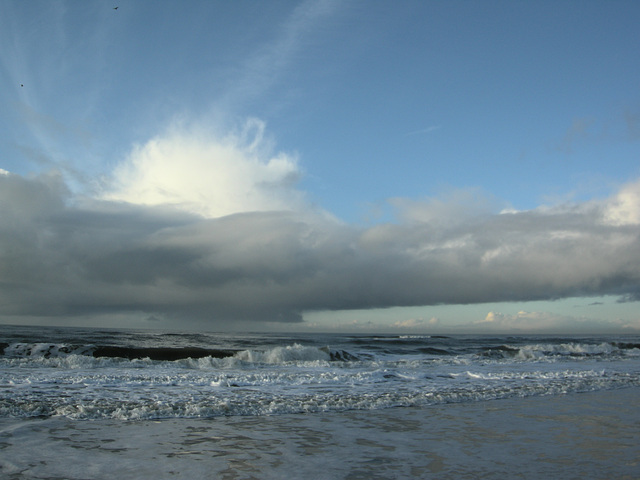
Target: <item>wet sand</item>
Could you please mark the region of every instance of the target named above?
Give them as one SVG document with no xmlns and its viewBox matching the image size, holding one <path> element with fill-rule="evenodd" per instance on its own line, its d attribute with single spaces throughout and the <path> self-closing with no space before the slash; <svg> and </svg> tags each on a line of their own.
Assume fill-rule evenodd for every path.
<svg viewBox="0 0 640 480">
<path fill-rule="evenodd" d="M 0 419 L 0 478 L 141 479 L 189 478 L 242 479 L 399 479 L 422 478 L 453 479 L 555 478 L 572 479 L 640 479 L 640 388 L 622 390 L 422 407 L 305 415 L 288 415 L 264 417 L 220 417 L 212 419 L 175 419 L 131 422 L 101 421 L 72 421 L 60 418 L 22 420 Z"/>
</svg>

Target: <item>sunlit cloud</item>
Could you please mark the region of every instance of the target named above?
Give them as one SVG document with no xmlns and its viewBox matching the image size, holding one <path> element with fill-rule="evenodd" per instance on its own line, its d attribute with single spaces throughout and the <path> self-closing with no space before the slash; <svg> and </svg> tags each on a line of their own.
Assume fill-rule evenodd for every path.
<svg viewBox="0 0 640 480">
<path fill-rule="evenodd" d="M 475 323 L 475 327 L 480 327 L 481 330 L 486 331 L 520 333 L 551 332 L 563 333 L 575 331 L 598 333 L 609 333 L 613 331 L 628 330 L 640 330 L 640 321 L 633 323 L 614 320 L 598 320 L 556 314 L 549 312 L 534 312 L 520 311 L 515 314 L 506 314 L 490 311 L 483 320 Z"/>
<path fill-rule="evenodd" d="M 626 185 L 606 203 L 604 216 L 606 222 L 610 223 L 617 226 L 630 225 L 636 225 L 640 224 L 640 180 Z"/>
<path fill-rule="evenodd" d="M 244 212 L 259 211 L 298 210 L 304 205 L 304 194 L 295 188 L 301 173 L 296 156 L 281 152 L 273 152 L 270 143 L 265 137 L 265 124 L 257 119 L 249 119 L 239 132 L 220 135 L 202 128 L 188 131 L 173 129 L 165 135 L 154 138 L 142 145 L 135 147 L 127 159 L 118 166 L 103 195 L 104 200 L 120 201 L 138 205 L 157 206 L 172 206 L 210 218 Z"/>
<path fill-rule="evenodd" d="M 426 327 L 434 327 L 440 325 L 440 321 L 437 317 L 432 317 L 428 319 L 418 318 L 414 318 L 403 320 L 398 321 L 393 323 L 392 327 L 403 329 L 422 329 Z"/>
</svg>

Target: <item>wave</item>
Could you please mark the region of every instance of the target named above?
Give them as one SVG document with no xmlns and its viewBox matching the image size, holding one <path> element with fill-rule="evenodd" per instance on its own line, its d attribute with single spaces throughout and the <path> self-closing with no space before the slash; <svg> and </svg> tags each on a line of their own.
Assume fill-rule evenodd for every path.
<svg viewBox="0 0 640 480">
<path fill-rule="evenodd" d="M 236 355 L 236 350 L 209 349 L 194 347 L 182 347 L 178 348 L 168 347 L 134 347 L 112 346 L 81 345 L 40 343 L 15 343 L 0 345 L 1 352 L 5 357 L 20 358 L 33 358 L 37 357 L 46 358 L 53 358 L 71 355 L 92 356 L 98 358 L 122 358 L 130 360 L 146 358 L 159 361 L 172 361 L 190 358 L 202 358 L 206 357 L 221 358 Z"/>
<path fill-rule="evenodd" d="M 559 357 L 571 357 L 576 359 L 590 357 L 640 356 L 640 344 L 630 343 L 608 342 L 604 342 L 597 344 L 577 343 L 574 342 L 570 343 L 548 344 L 533 344 L 521 346 L 507 345 L 501 345 L 486 347 L 478 354 L 483 357 L 492 358 L 512 358 L 518 360 L 552 360 Z"/>
<path fill-rule="evenodd" d="M 196 347 L 138 347 L 79 345 L 43 343 L 19 343 L 7 344 L 0 344 L 0 355 L 10 358 L 61 358 L 74 355 L 98 358 L 112 358 L 132 360 L 172 361 L 209 358 L 216 359 L 232 358 L 250 363 L 281 364 L 291 362 L 328 361 L 358 361 L 358 356 L 344 350 L 336 350 L 325 347 L 318 348 L 295 344 L 291 346 L 277 347 L 261 350 L 211 349 Z"/>
<path fill-rule="evenodd" d="M 380 351 L 373 347 L 368 352 L 361 347 L 357 353 L 342 349 L 335 349 L 328 346 L 305 346 L 297 344 L 259 349 L 206 348 L 185 346 L 179 347 L 154 347 L 56 343 L 0 343 L 0 357 L 15 359 L 52 359 L 73 356 L 92 357 L 98 359 L 111 359 L 165 361 L 172 362 L 191 359 L 232 359 L 240 362 L 256 364 L 284 364 L 294 362 L 312 362 L 316 361 L 345 362 L 372 361 L 387 357 L 410 355 L 414 360 L 422 357 L 424 361 L 439 358 L 443 360 L 456 358 L 463 360 L 471 356 L 493 361 L 520 361 L 547 362 L 565 359 L 576 360 L 601 357 L 618 358 L 622 357 L 631 358 L 640 357 L 640 344 L 628 342 L 611 342 L 591 343 L 568 342 L 562 343 L 502 344 L 469 347 L 456 345 L 422 343 L 407 349 L 390 350 L 386 349 Z M 396 337 L 392 342 L 404 340 Z M 410 341 L 418 340 L 413 337 Z"/>
<path fill-rule="evenodd" d="M 456 354 L 452 351 L 447 349 L 442 348 L 430 347 L 423 347 L 419 349 L 419 352 L 424 354 L 436 356 L 451 356 Z"/>
<path fill-rule="evenodd" d="M 147 358 L 151 360 L 162 361 L 173 361 L 191 358 L 196 359 L 209 357 L 214 358 L 221 358 L 230 357 L 238 353 L 233 350 L 209 349 L 194 347 L 183 347 L 179 348 L 167 347 L 151 347 L 139 348 L 108 346 L 96 347 L 92 352 L 92 356 L 96 357 L 123 358 L 131 360 L 136 359 L 143 359 Z"/>
<path fill-rule="evenodd" d="M 59 341 L 0 343 L 0 368 L 3 380 L 0 390 L 0 417 L 62 416 L 80 419 L 107 418 L 122 420 L 321 412 L 480 401 L 509 397 L 523 397 L 640 386 L 640 349 L 637 340 L 619 343 L 610 339 L 575 339 L 488 337 L 477 339 L 466 337 L 433 340 L 412 338 L 404 340 L 408 347 L 377 347 L 385 342 L 375 340 L 355 346 L 352 341 L 329 336 L 269 338 L 261 343 L 253 338 L 230 339 L 212 335 L 209 342 L 191 337 L 181 345 L 172 339 L 159 344 L 147 343 L 148 339 L 127 336 L 114 345 L 112 339 L 65 337 Z"/>
</svg>

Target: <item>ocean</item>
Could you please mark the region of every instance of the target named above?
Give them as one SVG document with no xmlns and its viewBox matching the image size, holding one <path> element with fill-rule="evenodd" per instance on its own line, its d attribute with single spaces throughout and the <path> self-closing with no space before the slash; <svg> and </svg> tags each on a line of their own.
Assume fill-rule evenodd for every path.
<svg viewBox="0 0 640 480">
<path fill-rule="evenodd" d="M 638 394 L 640 390 L 640 336 L 533 336 L 204 333 L 141 330 L 0 326 L 0 478 L 109 478 L 116 473 L 122 478 L 278 478 L 284 475 L 300 478 L 464 478 L 483 469 L 486 478 L 504 478 L 503 473 L 522 473 L 514 477 L 529 478 L 573 472 L 578 477 L 575 465 L 584 462 L 583 478 L 640 478 Z M 575 442 L 584 441 L 585 431 L 597 415 L 605 415 L 601 429 L 591 442 L 603 441 L 602 428 L 611 430 L 595 456 L 566 441 L 573 434 Z M 565 425 L 563 444 L 556 430 L 569 415 L 574 419 Z M 598 402 L 617 407 L 591 411 Z M 562 450 L 565 463 L 554 457 Z M 610 448 L 612 457 L 600 458 Z M 530 448 L 522 448 L 523 435 Z"/>
</svg>

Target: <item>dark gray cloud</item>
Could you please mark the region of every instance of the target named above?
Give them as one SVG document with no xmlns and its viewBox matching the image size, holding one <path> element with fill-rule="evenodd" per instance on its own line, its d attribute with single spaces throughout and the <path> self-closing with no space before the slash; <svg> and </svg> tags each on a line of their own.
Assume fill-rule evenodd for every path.
<svg viewBox="0 0 640 480">
<path fill-rule="evenodd" d="M 638 183 L 626 188 L 618 197 L 597 203 L 502 214 L 475 211 L 466 215 L 457 209 L 433 209 L 433 204 L 411 202 L 411 213 L 403 212 L 402 223 L 361 228 L 340 223 L 319 212 L 249 212 L 208 219 L 172 208 L 144 206 L 74 197 L 56 174 L 29 179 L 14 175 L 0 175 L 0 315 L 51 316 L 99 315 L 104 313 L 143 312 L 151 316 L 219 322 L 243 320 L 300 322 L 304 311 L 552 299 L 574 296 L 618 295 L 626 299 L 637 298 L 640 287 L 640 226 L 636 220 Z"/>
</svg>

